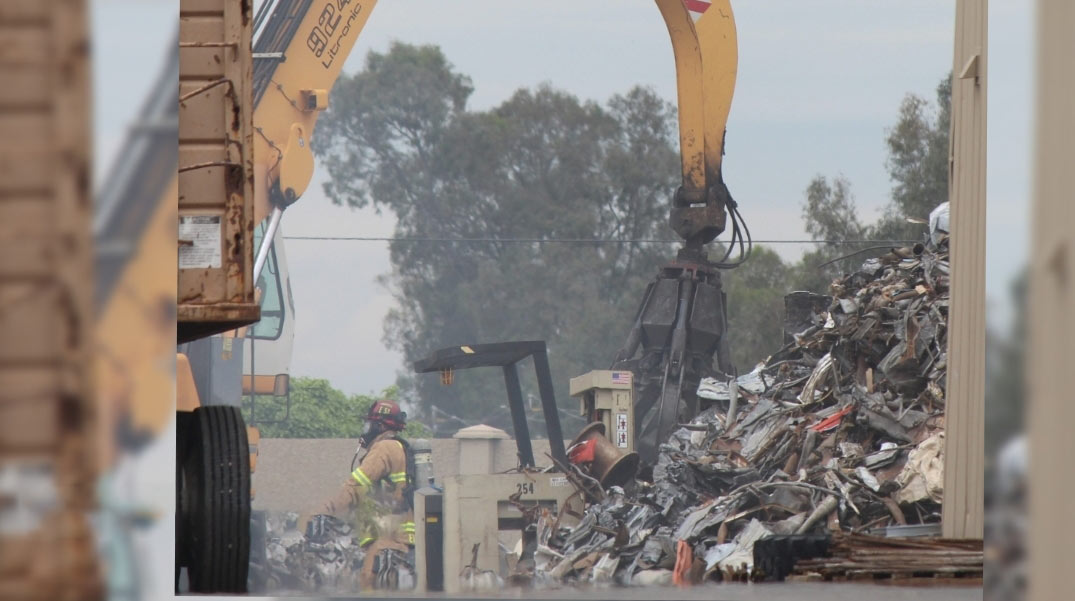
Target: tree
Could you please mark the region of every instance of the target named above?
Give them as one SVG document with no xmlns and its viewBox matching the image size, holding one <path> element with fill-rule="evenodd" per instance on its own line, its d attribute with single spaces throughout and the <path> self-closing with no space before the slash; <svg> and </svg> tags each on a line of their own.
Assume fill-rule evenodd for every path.
<svg viewBox="0 0 1075 601">
<path fill-rule="evenodd" d="M 722 284 L 728 297 L 729 332 L 733 363 L 740 374 L 751 371 L 755 365 L 780 347 L 784 317 L 784 297 L 789 291 L 787 287 L 791 270 L 772 249 L 759 246 L 753 249 L 750 259 L 736 269 L 725 272 Z"/>
<path fill-rule="evenodd" d="M 907 217 L 925 219 L 936 206 L 948 200 L 948 171 L 951 116 L 951 75 L 938 84 L 936 91 L 936 105 L 931 107 L 926 99 L 909 93 L 901 104 L 896 125 L 889 130 L 886 142 L 888 149 L 887 167 L 893 184 L 891 199 L 884 216 L 874 229 L 873 236 L 878 239 L 919 239 L 923 233 L 923 227 L 906 221 Z"/>
<path fill-rule="evenodd" d="M 802 207 L 802 215 L 806 231 L 817 243 L 815 250 L 805 254 L 797 268 L 793 271 L 795 288 L 820 292 L 826 291 L 832 280 L 854 267 L 855 258 L 837 260 L 843 255 L 857 247 L 844 243 L 850 240 L 864 240 L 870 238 L 870 228 L 860 222 L 849 180 L 842 176 L 834 177 L 830 185 L 829 179 L 819 174 L 811 182 L 806 191 L 806 197 Z"/>
<path fill-rule="evenodd" d="M 258 426 L 261 436 L 268 438 L 358 438 L 362 433 L 365 423 L 364 417 L 376 400 L 385 399 L 398 400 L 400 391 L 394 386 L 385 389 L 378 395 L 347 395 L 331 386 L 328 380 L 304 377 L 296 377 L 291 380 L 290 413 L 287 412 L 285 400 L 272 397 L 258 397 L 256 405 L 257 414 L 251 424 Z M 409 420 L 404 435 L 411 437 L 429 436 L 429 430 L 420 422 Z M 250 398 L 244 398 L 245 415 L 249 418 L 251 409 Z"/>
<path fill-rule="evenodd" d="M 834 278 L 853 269 L 872 254 L 865 251 L 873 246 L 881 246 L 871 252 L 875 257 L 893 244 L 881 242 L 921 239 L 925 232 L 924 225 L 908 222 L 908 218 L 926 219 L 932 210 L 948 199 L 948 164 L 951 112 L 951 76 L 943 79 L 937 86 L 935 107 L 919 95 L 909 94 L 903 99 L 895 125 L 888 130 L 885 141 L 888 152 L 886 163 L 892 185 L 891 197 L 881 218 L 875 224 L 863 225 L 858 217 L 850 182 L 842 176 L 830 180 L 819 174 L 807 187 L 802 208 L 806 230 L 817 243 L 815 250 L 806 253 L 794 271 L 795 288 L 824 293 Z M 878 243 L 848 244 L 831 241 L 876 240 Z"/>
<path fill-rule="evenodd" d="M 626 334 L 647 282 L 670 254 L 666 246 L 631 243 L 561 243 L 547 240 L 675 238 L 667 224 L 667 206 L 678 182 L 675 109 L 649 89 L 636 88 L 601 105 L 546 86 L 520 90 L 489 111 L 468 111 L 469 79 L 455 71 L 437 47 L 394 44 L 386 54 L 370 53 L 363 72 L 339 80 L 315 149 L 329 170 L 326 192 L 338 204 L 387 208 L 397 216 L 396 241 L 389 247 L 393 270 L 383 280 L 398 301 L 385 322 L 385 342 L 411 362 L 445 346 L 508 340 L 546 339 L 558 397 L 566 403 L 568 377 L 608 366 Z M 499 369 L 487 374 L 458 374 L 452 387 L 439 386 L 437 376 L 401 378 L 400 382 L 424 407 L 495 424 L 510 424 Z M 437 242 L 444 239 L 480 239 L 492 242 Z"/>
</svg>

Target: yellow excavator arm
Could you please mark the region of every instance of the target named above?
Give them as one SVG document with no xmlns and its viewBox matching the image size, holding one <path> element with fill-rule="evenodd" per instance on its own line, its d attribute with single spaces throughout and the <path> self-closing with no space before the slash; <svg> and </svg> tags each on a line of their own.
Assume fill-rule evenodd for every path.
<svg viewBox="0 0 1075 601">
<path fill-rule="evenodd" d="M 725 206 L 730 197 L 723 182 L 722 165 L 725 132 L 736 80 L 738 57 L 736 31 L 730 0 L 655 0 L 671 36 L 676 65 L 683 183 L 675 198 L 672 219 L 673 229 L 687 241 L 689 246 L 698 246 L 712 240 L 723 231 L 726 217 Z"/>
<path fill-rule="evenodd" d="M 696 416 L 700 405 L 695 392 L 701 379 L 733 373 L 728 336 L 727 310 L 720 270 L 740 265 L 750 254 L 750 235 L 725 184 L 722 169 L 726 130 L 737 73 L 737 33 L 729 0 L 655 0 L 672 40 L 677 78 L 682 174 L 682 184 L 673 197 L 669 225 L 685 242 L 674 261 L 664 266 L 646 290 L 631 330 L 612 365 L 613 369 L 631 369 L 639 386 L 635 401 L 636 443 L 643 462 L 655 462 L 658 447 L 681 422 Z M 723 257 L 714 262 L 704 247 L 724 231 L 730 215 L 731 237 Z M 740 254 L 735 261 L 727 262 L 737 245 Z"/>
<path fill-rule="evenodd" d="M 345 61 L 376 4 L 376 0 L 280 0 L 274 3 L 266 0 L 262 25 L 254 50 L 255 202 L 255 222 L 259 223 L 276 209 L 281 210 L 301 197 L 312 178 L 314 163 L 310 143 L 319 113 L 327 108 L 331 89 L 341 72 Z"/>
<path fill-rule="evenodd" d="M 284 209 L 302 196 L 312 179 L 314 164 L 311 143 L 314 127 L 320 112 L 327 108 L 331 89 L 378 0 L 265 0 L 255 17 L 254 26 L 257 38 L 253 50 L 254 65 L 253 84 L 255 143 L 254 153 L 255 223 L 269 220 L 255 258 L 254 279 L 258 278 L 266 260 Z"/>
</svg>

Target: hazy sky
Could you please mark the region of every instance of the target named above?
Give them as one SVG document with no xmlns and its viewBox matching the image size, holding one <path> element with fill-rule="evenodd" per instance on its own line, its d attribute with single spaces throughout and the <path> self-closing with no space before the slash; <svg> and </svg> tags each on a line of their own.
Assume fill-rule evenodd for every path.
<svg viewBox="0 0 1075 601">
<path fill-rule="evenodd" d="M 844 175 L 851 181 L 863 221 L 873 221 L 888 198 L 889 182 L 884 166 L 884 137 L 908 91 L 932 99 L 937 82 L 951 70 L 955 0 L 778 0 L 734 2 L 739 42 L 738 81 L 729 121 L 725 178 L 756 238 L 795 239 L 804 237 L 799 211 L 804 189 L 814 174 Z M 495 106 L 519 87 L 547 82 L 587 99 L 604 100 L 637 84 L 651 85 L 666 99 L 675 102 L 675 77 L 670 43 L 659 13 L 651 0 L 546 0 L 526 3 L 497 0 L 380 0 L 345 67 L 346 73 L 359 70 L 369 49 L 385 50 L 391 40 L 439 45 L 456 68 L 474 79 L 473 109 Z M 297 311 L 293 374 L 324 377 L 347 392 L 367 392 L 391 385 L 403 361 L 382 342 L 382 321 L 393 300 L 375 279 L 390 270 L 385 243 L 290 241 L 287 250 Z M 1026 258 L 1032 86 L 1032 3 L 1022 0 L 990 0 L 988 287 L 991 318 L 1003 324 L 1008 318 L 1007 284 Z M 167 1 L 97 0 L 94 10 L 97 151 L 98 173 L 118 155 L 122 134 L 155 77 L 175 32 L 176 3 Z M 320 189 L 326 175 L 319 170 L 306 196 L 285 215 L 284 228 L 289 235 L 392 235 L 392 216 L 332 207 Z M 776 248 L 787 259 L 797 259 L 803 248 L 789 245 Z"/>
</svg>

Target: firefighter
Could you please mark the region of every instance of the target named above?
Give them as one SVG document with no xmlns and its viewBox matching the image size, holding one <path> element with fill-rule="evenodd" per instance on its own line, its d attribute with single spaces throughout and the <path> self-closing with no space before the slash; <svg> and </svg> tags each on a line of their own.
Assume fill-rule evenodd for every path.
<svg viewBox="0 0 1075 601">
<path fill-rule="evenodd" d="M 400 435 L 406 424 L 406 413 L 401 411 L 398 404 L 390 400 L 379 400 L 372 405 L 366 417 L 365 430 L 360 439 L 361 446 L 369 450 L 336 495 L 317 512 L 345 519 L 361 507 L 368 508 L 362 501 L 370 497 L 382 514 L 373 519 L 367 515 L 357 515 L 360 521 L 368 524 L 376 522 L 376 538 L 367 530 L 361 543 L 366 549 L 359 581 L 362 590 L 372 590 L 375 576 L 374 567 L 375 560 L 383 549 L 392 549 L 407 555 L 413 548 L 414 542 L 413 502 L 414 474 L 407 471 L 413 471 L 413 459 L 409 459 L 409 443 Z"/>
</svg>

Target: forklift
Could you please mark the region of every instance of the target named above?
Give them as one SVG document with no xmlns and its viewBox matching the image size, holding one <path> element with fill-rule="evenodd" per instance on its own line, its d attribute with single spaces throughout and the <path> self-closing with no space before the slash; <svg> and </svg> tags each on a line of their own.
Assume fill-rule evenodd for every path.
<svg viewBox="0 0 1075 601">
<path fill-rule="evenodd" d="M 501 570 L 499 532 L 516 531 L 522 535 L 522 560 L 533 553 L 535 542 L 530 520 L 538 512 L 546 511 L 567 526 L 580 516 L 585 498 L 576 483 L 588 479 L 606 486 L 631 478 L 639 461 L 633 450 L 634 434 L 631 411 L 631 372 L 591 372 L 572 381 L 572 395 L 579 395 L 581 413 L 594 421 L 565 449 L 544 340 L 454 346 L 437 351 L 414 364 L 415 373 L 441 373 L 442 382 L 451 382 L 455 370 L 500 367 L 503 373 L 519 460 L 519 469 L 508 473 L 455 475 L 416 490 L 414 501 L 416 591 L 458 593 L 468 591 L 468 574 L 498 574 Z M 551 466 L 537 468 L 519 378 L 518 363 L 532 357 L 549 441 Z M 580 470 L 578 463 L 569 456 L 571 449 L 584 447 L 588 441 L 598 448 L 598 460 Z M 605 437 L 611 433 L 628 433 L 619 445 Z M 594 473 L 599 478 L 587 478 L 586 471 Z M 603 489 L 592 492 L 603 496 Z"/>
</svg>

